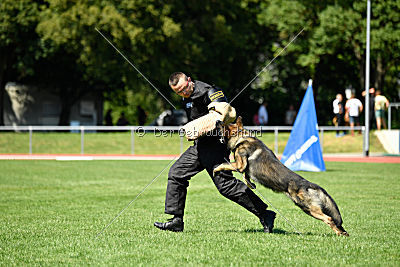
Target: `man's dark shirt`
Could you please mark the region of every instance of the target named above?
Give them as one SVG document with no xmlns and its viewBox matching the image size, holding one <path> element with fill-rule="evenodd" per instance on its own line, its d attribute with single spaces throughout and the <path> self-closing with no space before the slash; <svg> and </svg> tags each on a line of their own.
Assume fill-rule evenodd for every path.
<svg viewBox="0 0 400 267">
<path fill-rule="evenodd" d="M 184 108 L 187 114 L 188 120 L 191 121 L 198 118 L 208 114 L 208 105 L 212 102 L 228 102 L 222 90 L 214 86 L 205 83 L 200 81 L 194 81 L 194 88 L 190 98 L 183 98 Z"/>
</svg>

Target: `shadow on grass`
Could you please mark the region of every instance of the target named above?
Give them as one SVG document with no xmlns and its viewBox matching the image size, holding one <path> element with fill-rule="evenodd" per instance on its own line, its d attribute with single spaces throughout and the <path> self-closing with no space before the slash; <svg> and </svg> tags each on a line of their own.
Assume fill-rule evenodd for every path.
<svg viewBox="0 0 400 267">
<path fill-rule="evenodd" d="M 285 230 L 278 228 L 274 228 L 273 233 L 271 234 L 288 235 L 295 235 L 302 236 L 300 235 L 307 236 L 313 236 L 316 234 L 309 232 L 305 233 L 289 232 Z M 259 228 L 249 228 L 251 229 L 239 230 L 227 230 L 227 232 L 237 232 L 254 233 L 264 233 L 264 230 Z"/>
</svg>

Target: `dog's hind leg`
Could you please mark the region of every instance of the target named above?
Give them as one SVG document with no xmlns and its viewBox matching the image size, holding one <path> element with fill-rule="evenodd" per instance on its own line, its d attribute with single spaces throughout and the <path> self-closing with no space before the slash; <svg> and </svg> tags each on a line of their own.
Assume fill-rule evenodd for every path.
<svg viewBox="0 0 400 267">
<path fill-rule="evenodd" d="M 256 189 L 256 185 L 249 180 L 246 174 L 247 173 L 243 173 L 243 176 L 244 182 L 249 188 L 253 190 L 254 189 Z"/>
<path fill-rule="evenodd" d="M 288 189 L 286 193 L 287 196 L 298 206 L 306 213 L 310 215 L 308 210 L 308 206 L 304 198 L 304 194 L 303 190 L 300 190 L 294 181 L 290 181 L 288 185 Z"/>
<path fill-rule="evenodd" d="M 317 219 L 321 220 L 332 228 L 332 229 L 338 236 L 343 235 L 344 235 L 348 236 L 347 232 L 345 231 L 340 230 L 331 217 L 323 213 L 321 207 L 313 205 L 311 205 L 310 210 L 310 215 Z M 341 226 L 340 228 L 341 228 L 344 230 Z"/>
</svg>

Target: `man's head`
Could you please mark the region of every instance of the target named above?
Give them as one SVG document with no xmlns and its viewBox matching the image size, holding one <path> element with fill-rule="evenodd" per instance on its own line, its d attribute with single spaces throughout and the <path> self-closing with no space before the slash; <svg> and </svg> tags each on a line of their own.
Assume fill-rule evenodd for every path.
<svg viewBox="0 0 400 267">
<path fill-rule="evenodd" d="M 182 97 L 187 98 L 192 94 L 193 90 L 193 82 L 192 82 L 190 77 L 187 77 L 184 73 L 180 72 L 174 72 L 169 78 L 169 84 L 175 93 Z"/>
<path fill-rule="evenodd" d="M 376 95 L 381 95 L 381 91 L 380 90 L 376 90 Z"/>
<path fill-rule="evenodd" d="M 337 99 L 340 101 L 344 100 L 343 99 L 342 95 L 341 94 L 337 94 L 336 96 L 336 100 Z"/>
</svg>

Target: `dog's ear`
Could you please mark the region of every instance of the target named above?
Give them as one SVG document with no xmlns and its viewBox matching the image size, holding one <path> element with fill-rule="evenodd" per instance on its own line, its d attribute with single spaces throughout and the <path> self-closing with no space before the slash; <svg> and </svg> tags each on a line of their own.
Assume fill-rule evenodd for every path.
<svg viewBox="0 0 400 267">
<path fill-rule="evenodd" d="M 240 116 L 239 115 L 236 121 L 236 125 L 237 123 L 238 128 L 243 128 L 242 117 Z"/>
</svg>

